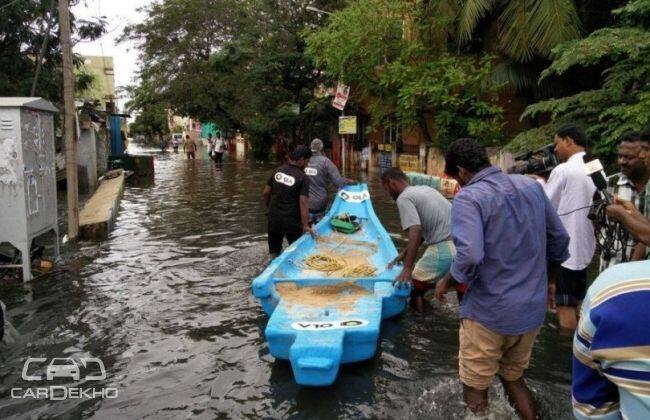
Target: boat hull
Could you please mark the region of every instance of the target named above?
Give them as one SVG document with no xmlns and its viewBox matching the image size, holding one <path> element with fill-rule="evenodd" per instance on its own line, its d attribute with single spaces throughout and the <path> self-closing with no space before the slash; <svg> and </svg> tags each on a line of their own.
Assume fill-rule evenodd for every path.
<svg viewBox="0 0 650 420">
<path fill-rule="evenodd" d="M 386 269 L 387 264 L 398 255 L 392 241 L 374 213 L 366 185 L 360 184 L 346 187 L 338 193 L 330 211 L 315 228 L 321 239 L 317 241 L 306 235 L 300 238 L 271 263 L 264 272 L 253 281 L 253 292 L 270 318 L 265 331 L 270 352 L 275 358 L 290 360 L 297 384 L 311 386 L 329 386 L 335 381 L 341 364 L 358 362 L 372 358 L 376 351 L 382 320 L 399 314 L 404 310 L 410 290 L 408 286 L 395 286 L 393 283 L 401 268 Z M 299 262 L 318 252 L 338 252 L 345 256 L 361 253 L 377 272 L 370 277 L 327 277 L 323 273 L 305 269 Z M 329 218 L 342 213 L 354 214 L 362 223 L 362 229 L 356 233 L 343 236 L 332 231 Z M 336 238 L 324 246 L 323 242 L 328 238 Z"/>
</svg>

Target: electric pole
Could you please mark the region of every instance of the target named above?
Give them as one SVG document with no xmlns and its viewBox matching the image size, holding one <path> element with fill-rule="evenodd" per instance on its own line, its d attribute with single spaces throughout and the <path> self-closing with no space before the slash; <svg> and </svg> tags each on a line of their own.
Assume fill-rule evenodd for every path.
<svg viewBox="0 0 650 420">
<path fill-rule="evenodd" d="M 79 211 L 78 192 L 77 169 L 77 150 L 75 126 L 75 104 L 74 100 L 75 78 L 73 70 L 71 44 L 71 27 L 69 9 L 69 0 L 59 0 L 58 4 L 59 16 L 60 38 L 62 53 L 63 86 L 64 98 L 64 125 L 67 189 L 68 223 L 68 239 L 74 239 L 78 236 L 79 226 Z"/>
</svg>

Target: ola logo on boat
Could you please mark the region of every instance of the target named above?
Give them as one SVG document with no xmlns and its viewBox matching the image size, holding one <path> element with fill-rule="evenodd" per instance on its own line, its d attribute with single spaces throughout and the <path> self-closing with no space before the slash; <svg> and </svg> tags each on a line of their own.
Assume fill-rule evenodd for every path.
<svg viewBox="0 0 650 420">
<path fill-rule="evenodd" d="M 360 203 L 368 199 L 369 199 L 369 194 L 367 190 L 359 192 L 350 192 L 343 190 L 339 191 L 339 195 L 344 201 L 354 203 Z"/>
<path fill-rule="evenodd" d="M 292 328 L 297 330 L 308 331 L 319 331 L 337 329 L 345 329 L 362 327 L 368 325 L 368 321 L 361 319 L 350 319 L 346 320 L 339 320 L 315 322 L 309 321 L 301 321 L 292 323 Z"/>
</svg>

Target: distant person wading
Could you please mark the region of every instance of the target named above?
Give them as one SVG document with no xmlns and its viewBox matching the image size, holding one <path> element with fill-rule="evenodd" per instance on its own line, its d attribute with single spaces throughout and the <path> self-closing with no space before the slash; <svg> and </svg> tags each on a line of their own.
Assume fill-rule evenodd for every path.
<svg viewBox="0 0 650 420">
<path fill-rule="evenodd" d="M 195 140 L 191 139 L 190 135 L 186 135 L 186 139 L 184 143 L 183 144 L 183 149 L 186 154 L 188 159 L 195 159 L 196 157 L 197 146 Z"/>
<path fill-rule="evenodd" d="M 222 138 L 221 134 L 219 134 L 211 141 L 212 157 L 214 161 L 217 168 L 221 168 L 223 161 L 223 155 L 227 149 L 225 140 Z"/>
</svg>

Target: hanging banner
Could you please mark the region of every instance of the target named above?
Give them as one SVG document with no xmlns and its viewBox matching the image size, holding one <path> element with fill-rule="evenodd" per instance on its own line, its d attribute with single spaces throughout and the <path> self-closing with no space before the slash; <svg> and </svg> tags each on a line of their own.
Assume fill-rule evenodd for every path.
<svg viewBox="0 0 650 420">
<path fill-rule="evenodd" d="M 340 116 L 339 119 L 339 134 L 357 134 L 357 116 Z"/>
<path fill-rule="evenodd" d="M 342 111 L 344 109 L 348 99 L 350 90 L 349 86 L 339 83 L 338 82 L 336 93 L 332 103 L 332 106 L 337 109 Z"/>
</svg>

